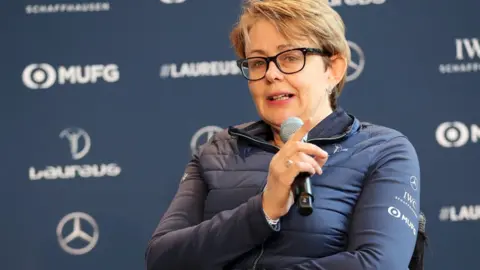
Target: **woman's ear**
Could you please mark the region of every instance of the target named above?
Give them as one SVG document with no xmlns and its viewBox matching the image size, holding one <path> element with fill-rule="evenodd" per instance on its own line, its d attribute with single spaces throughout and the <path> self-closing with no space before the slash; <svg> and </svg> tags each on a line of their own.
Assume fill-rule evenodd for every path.
<svg viewBox="0 0 480 270">
<path fill-rule="evenodd" d="M 335 55 L 330 58 L 331 59 L 331 63 L 329 80 L 329 84 L 332 85 L 337 85 L 347 72 L 348 65 L 346 60 L 344 56 L 339 55 Z"/>
</svg>

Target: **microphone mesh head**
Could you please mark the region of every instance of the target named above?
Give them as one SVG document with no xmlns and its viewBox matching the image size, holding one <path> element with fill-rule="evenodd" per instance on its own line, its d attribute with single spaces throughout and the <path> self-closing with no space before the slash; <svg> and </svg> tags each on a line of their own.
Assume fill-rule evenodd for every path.
<svg viewBox="0 0 480 270">
<path fill-rule="evenodd" d="M 286 143 L 293 134 L 304 124 L 302 120 L 300 118 L 296 117 L 290 117 L 282 123 L 280 131 L 280 136 L 283 142 Z M 303 141 L 307 141 L 307 134 L 303 139 Z"/>
</svg>

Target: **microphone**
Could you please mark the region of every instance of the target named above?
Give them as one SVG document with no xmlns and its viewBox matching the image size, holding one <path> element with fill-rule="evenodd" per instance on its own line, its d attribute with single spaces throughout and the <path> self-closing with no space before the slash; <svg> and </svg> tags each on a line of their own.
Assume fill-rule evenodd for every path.
<svg viewBox="0 0 480 270">
<path fill-rule="evenodd" d="M 309 216 L 313 211 L 313 205 L 314 197 L 311 189 L 310 174 L 307 172 L 301 172 L 296 176 L 293 184 L 294 190 L 294 196 L 297 206 L 299 214 L 303 216 Z M 294 117 L 290 117 L 282 123 L 280 131 L 280 137 L 285 144 L 289 139 L 304 123 L 300 118 Z M 301 141 L 306 143 L 308 135 L 307 133 Z"/>
</svg>

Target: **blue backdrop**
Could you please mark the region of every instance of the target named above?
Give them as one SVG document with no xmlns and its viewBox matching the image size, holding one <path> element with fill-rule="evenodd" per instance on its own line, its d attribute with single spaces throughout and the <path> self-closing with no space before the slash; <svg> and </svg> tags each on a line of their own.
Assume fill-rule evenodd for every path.
<svg viewBox="0 0 480 270">
<path fill-rule="evenodd" d="M 0 268 L 5 270 L 96 269 L 144 269 L 143 255 L 149 238 L 175 192 L 190 154 L 213 133 L 229 125 L 258 119 L 244 79 L 234 64 L 235 57 L 227 37 L 240 11 L 240 0 L 150 0 L 95 2 L 78 1 L 28 0 L 0 3 L 1 37 L 1 150 L 1 220 L 2 238 Z M 422 208 L 427 216 L 427 231 L 431 238 L 427 256 L 427 269 L 478 269 L 480 206 L 478 171 L 480 127 L 479 93 L 480 73 L 480 0 L 448 0 L 403 1 L 385 0 L 329 0 L 344 18 L 353 55 L 346 88 L 340 100 L 340 105 L 363 120 L 395 128 L 406 134 L 417 148 L 422 168 Z"/>
</svg>

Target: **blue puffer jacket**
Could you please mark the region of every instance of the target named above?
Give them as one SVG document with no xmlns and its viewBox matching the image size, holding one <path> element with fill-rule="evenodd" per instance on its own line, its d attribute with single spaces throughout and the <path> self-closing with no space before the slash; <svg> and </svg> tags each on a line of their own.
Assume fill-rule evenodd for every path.
<svg viewBox="0 0 480 270">
<path fill-rule="evenodd" d="M 416 151 L 406 137 L 397 131 L 388 128 L 361 122 L 339 108 L 309 132 L 309 141 L 330 153 L 322 175 L 316 175 L 311 178 L 312 188 L 315 197 L 313 214 L 307 217 L 299 215 L 294 204 L 288 214 L 281 218 L 279 231 L 273 230 L 266 221 L 261 205 L 262 190 L 265 186 L 270 159 L 279 149 L 267 142 L 272 138 L 272 133 L 263 121 L 237 126 L 216 134 L 187 165 L 184 175 L 180 182 L 178 191 L 155 231 L 146 251 L 147 270 L 202 269 L 290 269 L 357 270 L 361 269 L 406 270 L 415 246 L 420 205 L 420 170 Z"/>
</svg>

